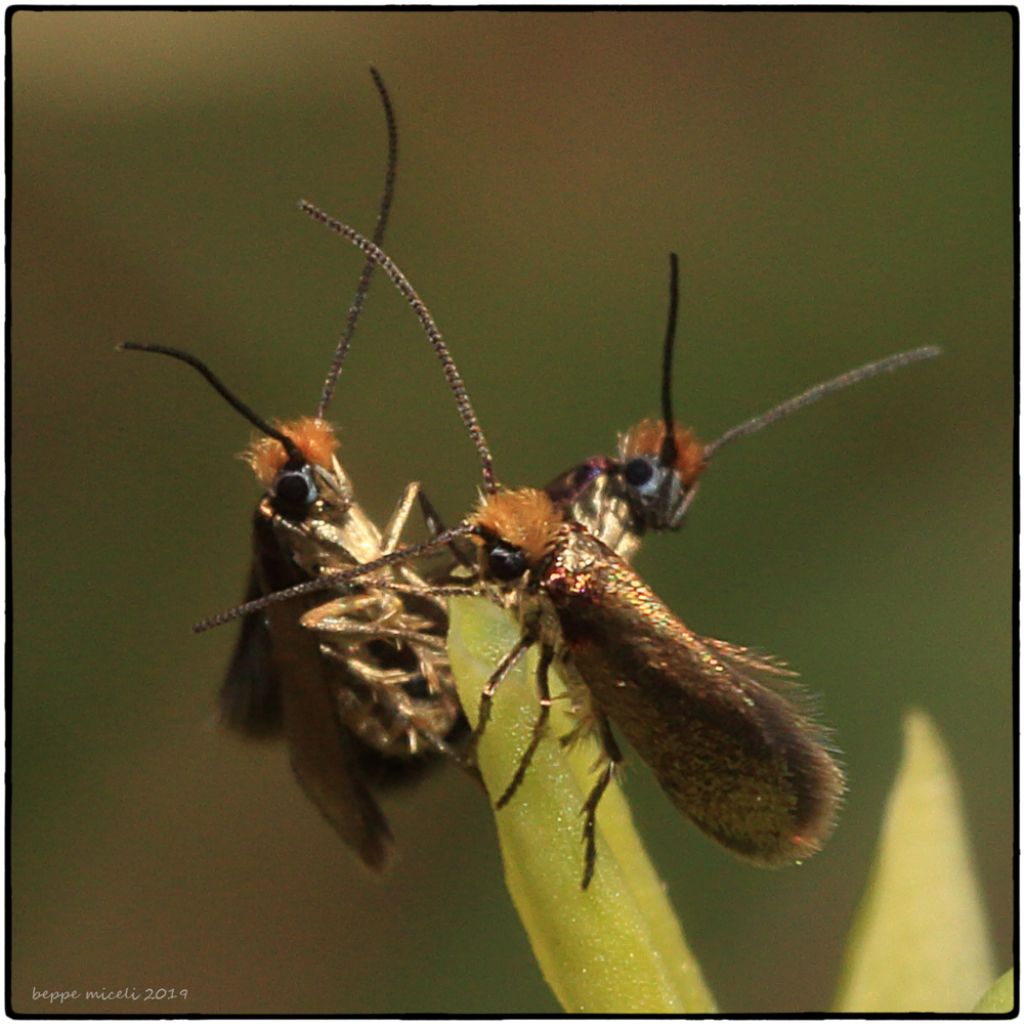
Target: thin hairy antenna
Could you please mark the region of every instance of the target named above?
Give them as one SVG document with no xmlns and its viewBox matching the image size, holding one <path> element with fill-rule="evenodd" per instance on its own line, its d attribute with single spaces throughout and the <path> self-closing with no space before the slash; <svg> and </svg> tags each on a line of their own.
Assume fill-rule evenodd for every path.
<svg viewBox="0 0 1024 1024">
<path fill-rule="evenodd" d="M 406 546 L 381 557 L 344 571 L 325 571 L 315 578 L 288 588 L 273 592 L 200 621 L 193 626 L 193 632 L 198 634 L 261 610 L 268 606 L 327 589 L 343 588 L 353 581 L 397 562 L 403 562 L 432 552 L 446 546 L 454 540 L 477 531 L 475 526 L 462 523 L 422 543 Z"/>
<path fill-rule="evenodd" d="M 148 352 L 165 355 L 182 361 L 195 368 L 232 407 L 263 433 L 282 444 L 290 459 L 302 459 L 302 455 L 292 439 L 271 425 L 230 391 L 210 369 L 197 357 L 185 351 L 160 345 L 123 342 L 117 346 L 118 350 Z"/>
<path fill-rule="evenodd" d="M 444 374 L 455 399 L 459 414 L 477 450 L 481 463 L 486 491 L 492 494 L 497 490 L 493 467 L 493 460 L 482 429 L 474 411 L 463 381 L 431 314 L 409 281 L 395 263 L 377 246 L 349 226 L 331 217 L 303 199 L 298 206 L 310 217 L 347 239 L 368 256 L 386 273 L 400 293 L 404 296 L 419 319 L 442 365 Z"/>
<path fill-rule="evenodd" d="M 708 460 L 724 445 L 738 438 L 752 434 L 832 393 L 875 376 L 896 370 L 912 363 L 936 357 L 941 354 L 941 348 L 934 346 L 925 346 L 887 357 L 847 372 L 815 386 L 767 411 L 732 428 L 703 449 L 704 460 Z"/>
<path fill-rule="evenodd" d="M 670 300 L 667 326 L 663 352 L 662 375 L 662 404 L 665 432 L 659 455 L 659 462 L 664 466 L 674 465 L 678 454 L 675 436 L 672 403 L 672 363 L 678 314 L 679 288 L 678 255 L 672 251 L 670 255 Z"/>
<path fill-rule="evenodd" d="M 351 344 L 356 324 L 362 310 L 376 264 L 374 260 L 368 259 L 363 268 L 353 300 L 349 309 L 345 328 L 337 347 L 324 383 L 317 411 L 317 417 L 323 419 L 333 396 L 341 370 Z M 383 241 L 393 199 L 397 169 L 398 149 L 397 127 L 393 108 L 387 89 L 377 69 L 371 66 L 370 72 L 383 104 L 388 134 L 388 154 L 384 187 L 381 198 L 373 239 L 374 243 L 379 246 Z"/>
</svg>

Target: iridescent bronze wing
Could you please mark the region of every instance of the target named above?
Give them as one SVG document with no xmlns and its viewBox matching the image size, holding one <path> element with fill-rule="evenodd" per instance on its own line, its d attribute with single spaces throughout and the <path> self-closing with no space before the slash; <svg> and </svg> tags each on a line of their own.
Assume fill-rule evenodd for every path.
<svg viewBox="0 0 1024 1024">
<path fill-rule="evenodd" d="M 553 603 L 568 651 L 597 708 L 623 733 L 679 809 L 707 833 L 739 856 L 766 867 L 799 861 L 819 849 L 832 830 L 843 787 L 843 774 L 828 750 L 825 732 L 798 703 L 764 681 L 766 676 L 787 674 L 781 666 L 735 646 L 704 640 L 690 631 L 623 560 L 579 527 L 557 551 L 541 585 Z"/>
</svg>

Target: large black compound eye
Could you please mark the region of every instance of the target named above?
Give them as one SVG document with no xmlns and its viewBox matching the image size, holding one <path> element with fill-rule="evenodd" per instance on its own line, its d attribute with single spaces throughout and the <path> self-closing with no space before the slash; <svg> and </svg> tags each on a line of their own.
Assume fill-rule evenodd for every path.
<svg viewBox="0 0 1024 1024">
<path fill-rule="evenodd" d="M 311 469 L 308 463 L 296 468 L 286 468 L 280 472 L 274 482 L 272 493 L 272 503 L 276 511 L 289 518 L 303 518 L 308 510 L 318 498 L 318 493 Z"/>
<path fill-rule="evenodd" d="M 649 497 L 655 494 L 659 489 L 663 468 L 654 458 L 638 456 L 628 461 L 623 468 L 623 476 L 627 485 L 641 497 Z"/>
<path fill-rule="evenodd" d="M 487 552 L 487 573 L 494 579 L 503 582 L 509 582 L 519 578 L 527 571 L 528 566 L 526 557 L 523 551 L 519 548 L 507 543 L 498 541 Z"/>
</svg>

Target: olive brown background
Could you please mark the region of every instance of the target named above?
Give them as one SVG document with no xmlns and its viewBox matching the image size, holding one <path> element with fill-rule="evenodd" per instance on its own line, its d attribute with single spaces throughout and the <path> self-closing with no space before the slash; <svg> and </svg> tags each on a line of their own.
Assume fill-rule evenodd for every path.
<svg viewBox="0 0 1024 1024">
<path fill-rule="evenodd" d="M 683 277 L 677 410 L 707 438 L 815 381 L 899 349 L 935 342 L 945 356 L 836 397 L 721 454 L 682 533 L 650 539 L 637 567 L 693 629 L 771 651 L 798 667 L 837 733 L 851 781 L 842 821 L 827 851 L 801 868 L 767 873 L 732 860 L 678 816 L 635 759 L 625 781 L 642 831 L 723 1009 L 753 1012 L 825 1009 L 897 761 L 902 710 L 919 705 L 935 716 L 957 764 L 1000 970 L 1011 960 L 1013 345 L 1012 19 L 1007 13 L 427 12 L 17 12 L 12 19 L 11 472 L 14 605 L 11 877 L 14 1009 L 43 1011 L 37 990 L 187 988 L 187 1000 L 105 1003 L 99 1012 L 547 1012 L 555 1009 L 504 890 L 491 815 L 480 791 L 451 769 L 387 804 L 402 857 L 384 880 L 367 876 L 296 789 L 280 748 L 247 746 L 215 730 L 212 701 L 233 642 L 233 627 L 195 638 L 190 623 L 241 598 L 256 483 L 236 459 L 251 429 L 183 366 L 113 351 L 125 338 L 183 346 L 202 355 L 258 410 L 281 417 L 312 411 L 361 263 L 358 253 L 295 210 L 303 196 L 369 231 L 379 194 L 386 141 L 367 65 L 381 69 L 397 107 L 402 149 L 389 249 L 431 306 L 465 375 L 506 483 L 541 483 L 580 458 L 611 448 L 617 431 L 655 408 L 670 249 L 679 251 Z M 381 278 L 375 284 L 332 410 L 362 502 L 383 519 L 406 480 L 421 479 L 452 522 L 471 506 L 480 473 L 432 355 L 411 313 Z"/>
</svg>

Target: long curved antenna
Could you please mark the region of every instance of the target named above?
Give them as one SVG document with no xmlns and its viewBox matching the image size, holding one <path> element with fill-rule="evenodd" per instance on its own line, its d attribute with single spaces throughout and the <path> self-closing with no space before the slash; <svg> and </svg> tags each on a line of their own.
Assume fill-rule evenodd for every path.
<svg viewBox="0 0 1024 1024">
<path fill-rule="evenodd" d="M 477 450 L 480 459 L 486 491 L 490 494 L 497 490 L 491 453 L 460 374 L 430 312 L 409 281 L 395 263 L 376 245 L 349 226 L 333 218 L 307 201 L 301 200 L 299 206 L 309 216 L 351 242 L 378 265 L 408 302 L 417 316 L 441 363 L 448 385 L 454 396 L 459 414 Z"/>
<path fill-rule="evenodd" d="M 670 299 L 667 328 L 663 351 L 662 374 L 662 406 L 665 432 L 659 455 L 659 462 L 664 466 L 674 465 L 678 454 L 675 436 L 672 403 L 672 362 L 678 316 L 679 286 L 678 255 L 671 251 L 670 256 Z"/>
<path fill-rule="evenodd" d="M 350 347 L 356 324 L 362 310 L 376 263 L 369 258 L 364 266 L 349 310 L 345 327 L 334 354 L 328 373 L 324 382 L 316 416 L 323 419 L 333 396 L 340 373 Z M 373 238 L 374 243 L 379 246 L 383 241 L 394 195 L 398 155 L 397 127 L 393 108 L 387 89 L 377 69 L 371 66 L 370 72 L 384 107 L 388 138 L 388 154 L 384 187 L 381 198 Z"/>
<path fill-rule="evenodd" d="M 124 342 L 116 346 L 119 351 L 134 351 L 149 352 L 168 356 L 186 363 L 196 369 L 232 407 L 263 433 L 282 444 L 290 459 L 302 459 L 302 455 L 292 439 L 271 425 L 230 391 L 210 369 L 197 357 L 185 351 L 161 345 Z"/>
<path fill-rule="evenodd" d="M 875 376 L 896 370 L 912 363 L 936 357 L 941 354 L 941 348 L 934 346 L 925 346 L 893 355 L 862 366 L 819 384 L 763 413 L 728 430 L 716 440 L 705 446 L 703 453 L 705 460 L 709 460 L 724 445 L 741 437 L 752 434 L 832 393 Z"/>
<path fill-rule="evenodd" d="M 425 542 L 404 547 L 371 561 L 343 571 L 325 571 L 315 578 L 288 588 L 270 593 L 197 622 L 193 627 L 193 632 L 198 634 L 261 610 L 271 605 L 323 590 L 344 587 L 351 582 L 397 562 L 403 562 L 447 546 L 451 541 L 477 531 L 476 527 L 463 522 Z"/>
</svg>

